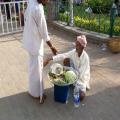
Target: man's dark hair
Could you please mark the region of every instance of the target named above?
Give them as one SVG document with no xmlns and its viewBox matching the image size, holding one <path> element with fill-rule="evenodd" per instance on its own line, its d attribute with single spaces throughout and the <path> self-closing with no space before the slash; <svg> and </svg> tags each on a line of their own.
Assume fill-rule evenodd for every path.
<svg viewBox="0 0 120 120">
<path fill-rule="evenodd" d="M 42 0 L 37 0 L 38 3 L 42 3 Z"/>
</svg>

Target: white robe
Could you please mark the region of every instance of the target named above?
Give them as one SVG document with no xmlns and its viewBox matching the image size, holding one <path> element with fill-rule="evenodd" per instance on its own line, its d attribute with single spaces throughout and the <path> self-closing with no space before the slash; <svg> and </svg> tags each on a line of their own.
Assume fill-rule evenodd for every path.
<svg viewBox="0 0 120 120">
<path fill-rule="evenodd" d="M 42 76 L 43 66 L 44 47 L 44 42 L 49 41 L 50 39 L 48 33 L 47 26 L 45 18 L 43 6 L 42 4 L 38 4 L 36 0 L 31 0 L 26 11 L 25 15 L 25 24 L 23 36 L 23 47 L 26 49 L 29 54 L 30 59 L 29 60 L 29 93 L 34 97 L 41 97 L 42 99 L 44 89 Z"/>
<path fill-rule="evenodd" d="M 79 74 L 78 76 L 78 80 L 76 84 L 77 85 L 78 85 L 81 91 L 86 92 L 86 88 L 90 88 L 89 84 L 90 78 L 90 68 L 89 61 L 89 57 L 85 51 L 83 49 L 83 51 L 80 57 L 78 57 L 78 55 L 76 51 L 76 49 L 74 49 L 66 53 L 60 54 L 57 55 L 53 57 L 53 60 L 54 62 L 62 60 L 66 58 L 70 58 L 70 59 L 72 62 L 74 66 L 74 70 L 75 69 L 77 70 Z"/>
<path fill-rule="evenodd" d="M 23 36 L 23 46 L 30 54 L 35 55 L 40 54 L 42 56 L 44 55 L 43 44 L 45 42 L 42 42 L 43 40 L 46 41 L 50 40 L 48 33 L 45 17 L 44 12 L 43 5 L 36 2 L 34 5 L 27 9 L 25 15 L 26 13 L 25 20 L 26 20 L 25 23 L 24 31 Z M 39 51 L 40 49 L 40 53 Z"/>
</svg>

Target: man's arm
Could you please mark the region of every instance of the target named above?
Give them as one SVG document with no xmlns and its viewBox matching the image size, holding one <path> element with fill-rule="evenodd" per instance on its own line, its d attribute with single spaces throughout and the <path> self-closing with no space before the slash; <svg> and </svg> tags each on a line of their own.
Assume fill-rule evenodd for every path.
<svg viewBox="0 0 120 120">
<path fill-rule="evenodd" d="M 60 54 L 59 54 L 55 56 L 47 58 L 44 62 L 44 68 L 52 59 L 54 62 L 62 60 L 66 58 L 70 58 L 72 55 L 74 51 L 73 50 L 68 52 Z"/>
<path fill-rule="evenodd" d="M 54 56 L 55 55 L 56 55 L 58 51 L 57 51 L 55 47 L 54 48 L 50 41 L 45 42 L 47 43 L 47 44 L 50 48 Z"/>
<path fill-rule="evenodd" d="M 45 41 L 49 41 L 50 39 L 49 35 L 48 34 L 48 30 L 46 21 L 44 13 L 44 10 L 42 5 L 40 5 L 39 8 L 36 9 L 34 15 L 35 13 L 35 18 L 34 18 L 37 26 L 40 34 L 43 40 Z"/>
<path fill-rule="evenodd" d="M 46 41 L 47 44 L 50 48 L 53 54 L 56 55 L 57 51 L 55 47 L 54 48 L 50 41 L 50 38 L 48 34 L 47 24 L 46 21 L 43 8 L 42 9 L 42 5 L 37 12 L 36 10 L 37 13 L 38 11 L 37 18 L 38 22 L 37 20 L 38 24 L 38 28 L 40 35 L 41 33 L 42 40 L 43 38 L 45 42 Z"/>
<path fill-rule="evenodd" d="M 51 57 L 47 58 L 46 60 L 44 60 L 43 64 L 44 68 L 48 63 L 49 65 L 49 62 L 53 60 L 53 57 Z"/>
</svg>

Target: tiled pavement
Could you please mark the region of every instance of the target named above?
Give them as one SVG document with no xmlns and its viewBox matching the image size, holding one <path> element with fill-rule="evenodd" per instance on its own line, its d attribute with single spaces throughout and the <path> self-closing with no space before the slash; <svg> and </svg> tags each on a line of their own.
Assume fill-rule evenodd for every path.
<svg viewBox="0 0 120 120">
<path fill-rule="evenodd" d="M 87 51 L 91 59 L 91 90 L 87 94 L 85 101 L 83 101 L 78 109 L 74 108 L 72 99 L 70 97 L 68 104 L 62 104 L 54 102 L 53 97 L 53 86 L 47 78 L 46 73 L 49 66 L 44 69 L 44 75 L 45 85 L 47 97 L 45 104 L 41 105 L 39 104 L 39 100 L 35 100 L 28 96 L 27 91 L 28 84 L 27 83 L 28 79 L 27 64 L 28 56 L 26 51 L 22 47 L 21 41 L 22 33 L 18 33 L 20 34 L 16 34 L 3 37 L 0 37 L 0 120 L 119 120 L 120 118 L 120 54 L 113 54 L 108 51 L 102 51 L 99 46 L 88 43 Z M 75 46 L 73 44 L 74 40 L 73 36 L 65 34 L 57 31 L 50 27 L 50 34 L 52 42 L 58 49 L 61 52 L 67 51 Z M 45 44 L 45 56 L 51 54 L 50 49 Z"/>
</svg>

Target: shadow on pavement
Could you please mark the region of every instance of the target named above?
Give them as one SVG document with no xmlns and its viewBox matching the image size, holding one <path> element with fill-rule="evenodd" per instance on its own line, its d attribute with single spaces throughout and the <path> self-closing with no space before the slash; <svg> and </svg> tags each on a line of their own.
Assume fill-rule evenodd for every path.
<svg viewBox="0 0 120 120">
<path fill-rule="evenodd" d="M 34 99 L 30 97 L 27 93 L 28 92 L 20 93 L 15 95 L 2 98 L 0 98 L 0 120 L 66 120 L 79 120 L 77 119 L 86 120 L 119 120 L 120 110 L 120 96 L 119 92 L 120 90 L 120 86 L 118 87 L 110 88 L 92 95 L 86 97 L 85 101 L 81 102 L 80 107 L 76 109 L 74 107 L 72 99 L 69 100 L 68 104 L 63 104 L 55 102 L 54 103 L 53 94 L 53 88 L 46 89 L 47 99 L 45 103 L 41 105 L 40 103 L 39 105 L 39 100 Z"/>
</svg>

